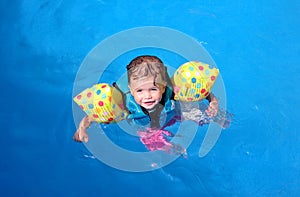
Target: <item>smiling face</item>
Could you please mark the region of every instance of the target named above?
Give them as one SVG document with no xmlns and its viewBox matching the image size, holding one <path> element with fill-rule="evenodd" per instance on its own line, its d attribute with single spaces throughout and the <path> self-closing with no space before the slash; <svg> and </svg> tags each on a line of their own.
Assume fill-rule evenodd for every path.
<svg viewBox="0 0 300 197">
<path fill-rule="evenodd" d="M 154 84 L 153 78 L 152 80 L 147 80 L 138 84 L 134 84 L 129 86 L 132 95 L 133 95 L 135 102 L 146 109 L 151 109 L 155 107 L 160 101 L 162 97 L 162 95 L 165 91 L 165 86 L 162 84 Z"/>
<path fill-rule="evenodd" d="M 140 56 L 129 62 L 131 63 L 127 66 L 128 82 L 130 90 L 137 104 L 138 104 L 146 109 L 151 109 L 157 105 L 160 101 L 165 90 L 166 82 L 166 71 L 164 66 L 161 60 L 154 56 Z"/>
</svg>

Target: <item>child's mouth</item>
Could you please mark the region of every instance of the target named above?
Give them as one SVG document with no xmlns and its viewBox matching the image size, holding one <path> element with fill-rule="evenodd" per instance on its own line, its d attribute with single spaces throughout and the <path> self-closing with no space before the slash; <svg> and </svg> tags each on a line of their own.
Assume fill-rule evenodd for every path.
<svg viewBox="0 0 300 197">
<path fill-rule="evenodd" d="M 144 104 L 150 106 L 154 104 L 156 102 L 154 101 L 146 101 L 148 102 L 144 102 Z"/>
</svg>

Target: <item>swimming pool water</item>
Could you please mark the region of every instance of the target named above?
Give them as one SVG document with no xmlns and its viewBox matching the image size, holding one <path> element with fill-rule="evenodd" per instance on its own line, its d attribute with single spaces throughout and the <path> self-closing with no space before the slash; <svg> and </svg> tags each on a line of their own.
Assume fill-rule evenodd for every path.
<svg viewBox="0 0 300 197">
<path fill-rule="evenodd" d="M 1 70 L 0 75 L 1 85 L 1 116 L 2 134 L 0 138 L 1 146 L 0 179 L 0 196 L 125 196 L 216 196 L 300 196 L 300 138 L 298 122 L 299 118 L 299 90 L 297 86 L 300 72 L 299 43 L 300 24 L 299 17 L 300 4 L 295 0 L 253 1 L 188 1 L 149 1 L 145 2 L 133 1 L 78 0 L 28 1 L 9 1 L 5 0 L 0 2 L 1 14 Z M 227 110 L 235 114 L 231 128 L 223 131 L 214 148 L 203 158 L 198 157 L 199 147 L 204 137 L 207 126 L 200 128 L 188 150 L 189 158 L 179 158 L 169 165 L 157 170 L 143 173 L 134 173 L 117 170 L 106 165 L 93 157 L 83 144 L 78 144 L 72 141 L 72 135 L 76 129 L 72 114 L 72 90 L 76 74 L 84 58 L 92 48 L 108 37 L 123 30 L 144 26 L 161 26 L 178 30 L 194 38 L 204 46 L 216 63 L 221 73 L 226 90 Z M 115 130 L 110 136 L 119 143 L 130 148 L 138 148 L 138 139 L 126 136 L 119 130 Z M 181 58 L 169 60 L 170 55 L 165 55 L 163 60 L 172 63 L 181 63 Z M 107 78 L 119 75 L 108 68 Z M 129 62 L 114 61 L 124 67 Z"/>
</svg>

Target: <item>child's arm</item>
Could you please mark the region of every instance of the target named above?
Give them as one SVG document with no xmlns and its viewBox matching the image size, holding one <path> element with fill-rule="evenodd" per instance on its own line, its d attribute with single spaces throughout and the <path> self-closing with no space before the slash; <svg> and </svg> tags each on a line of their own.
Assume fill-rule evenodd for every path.
<svg viewBox="0 0 300 197">
<path fill-rule="evenodd" d="M 79 142 L 83 142 L 87 143 L 88 141 L 88 137 L 87 128 L 89 128 L 89 127 L 92 122 L 92 120 L 87 116 L 85 116 L 81 121 L 78 128 L 75 133 L 73 137 L 73 140 Z"/>
<path fill-rule="evenodd" d="M 207 115 L 211 117 L 216 116 L 218 113 L 219 108 L 218 107 L 218 100 L 213 93 L 210 93 L 206 98 L 209 102 L 209 106 L 207 110 L 206 111 Z"/>
</svg>

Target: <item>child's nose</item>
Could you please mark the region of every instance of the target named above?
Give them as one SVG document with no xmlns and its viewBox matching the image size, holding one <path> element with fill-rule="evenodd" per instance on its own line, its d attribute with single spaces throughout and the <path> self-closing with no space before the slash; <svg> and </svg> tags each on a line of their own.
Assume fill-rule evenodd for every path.
<svg viewBox="0 0 300 197">
<path fill-rule="evenodd" d="M 145 98 L 152 98 L 151 92 L 150 91 L 146 91 L 145 94 Z"/>
</svg>

